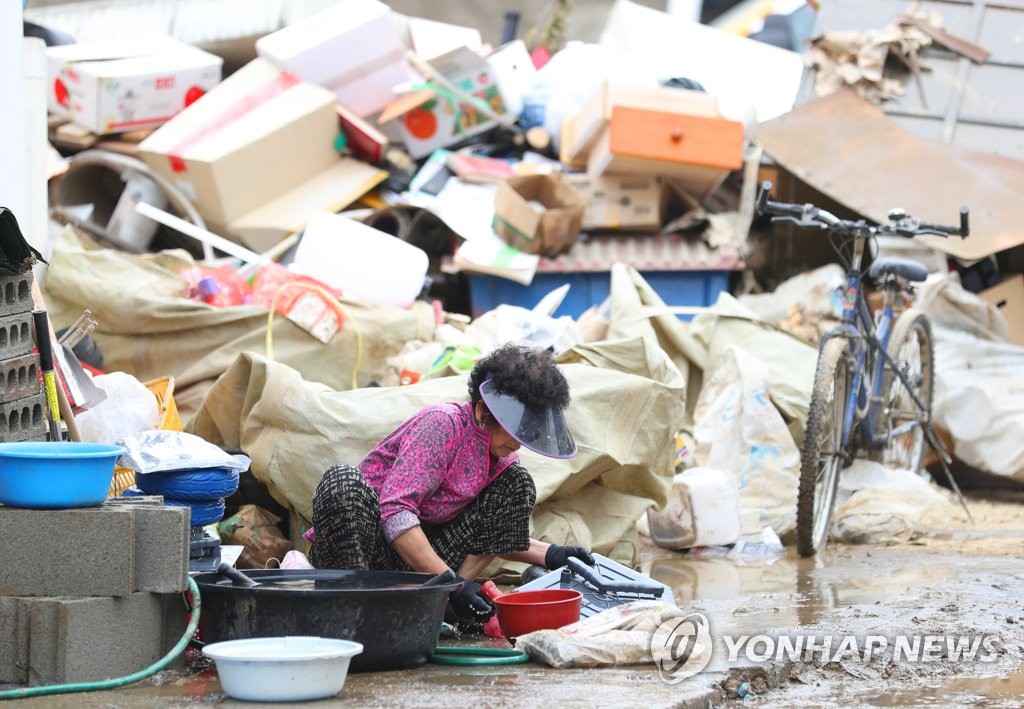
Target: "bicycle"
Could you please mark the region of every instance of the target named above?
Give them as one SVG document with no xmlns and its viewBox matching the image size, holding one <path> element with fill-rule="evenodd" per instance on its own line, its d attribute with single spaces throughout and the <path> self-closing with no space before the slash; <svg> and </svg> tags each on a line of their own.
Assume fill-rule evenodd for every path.
<svg viewBox="0 0 1024 709">
<path fill-rule="evenodd" d="M 951 459 L 930 425 L 934 366 L 931 323 L 926 314 L 911 306 L 915 283 L 925 281 L 928 269 L 910 258 L 874 258 L 865 274 L 879 285 L 885 297 L 882 306 L 873 316 L 863 291 L 864 268 L 871 256 L 867 244 L 878 235 L 892 235 L 909 238 L 922 234 L 965 238 L 969 235 L 968 208 L 960 208 L 960 227 L 923 222 L 898 209 L 890 210 L 886 224 L 872 225 L 863 220 L 845 220 L 813 205 L 770 201 L 771 182 L 763 182 L 757 201 L 757 213 L 771 215 L 773 221 L 787 221 L 803 227 L 827 230 L 829 240 L 847 274 L 840 323 L 821 339 L 801 457 L 797 505 L 797 545 L 800 556 L 814 556 L 827 542 L 841 469 L 847 468 L 861 451 L 888 466 L 898 465 L 920 475 L 924 462 L 926 442 L 935 451 L 965 510 L 966 506 L 947 465 Z"/>
</svg>

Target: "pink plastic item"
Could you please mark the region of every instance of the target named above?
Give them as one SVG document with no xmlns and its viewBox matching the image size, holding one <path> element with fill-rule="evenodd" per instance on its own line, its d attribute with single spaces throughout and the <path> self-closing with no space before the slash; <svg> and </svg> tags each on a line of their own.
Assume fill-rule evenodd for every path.
<svg viewBox="0 0 1024 709">
<path fill-rule="evenodd" d="M 484 636 L 492 638 L 504 638 L 496 613 L 484 625 L 483 630 Z M 481 594 L 485 596 L 492 601 L 504 596 L 494 583 L 493 581 L 487 580 L 481 587 Z"/>
</svg>

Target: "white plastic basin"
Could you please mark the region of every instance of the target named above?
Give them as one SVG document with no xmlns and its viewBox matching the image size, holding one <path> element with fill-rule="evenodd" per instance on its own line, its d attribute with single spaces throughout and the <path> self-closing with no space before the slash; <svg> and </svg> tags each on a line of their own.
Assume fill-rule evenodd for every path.
<svg viewBox="0 0 1024 709">
<path fill-rule="evenodd" d="M 213 643 L 204 647 L 203 653 L 215 661 L 221 684 L 225 692 L 234 699 L 259 702 L 282 701 L 308 701 L 336 696 L 344 686 L 351 658 L 364 650 L 360 643 L 346 640 L 301 636 L 246 639 Z"/>
</svg>

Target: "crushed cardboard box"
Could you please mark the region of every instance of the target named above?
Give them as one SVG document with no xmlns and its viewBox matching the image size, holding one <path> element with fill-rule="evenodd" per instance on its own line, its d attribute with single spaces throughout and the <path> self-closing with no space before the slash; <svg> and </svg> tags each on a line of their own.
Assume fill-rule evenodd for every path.
<svg viewBox="0 0 1024 709">
<path fill-rule="evenodd" d="M 657 230 L 660 226 L 661 183 L 656 176 L 616 176 L 594 177 L 584 173 L 570 173 L 565 175 L 566 182 L 579 192 L 587 204 L 581 226 L 582 230 L 599 229 L 614 229 Z"/>
<path fill-rule="evenodd" d="M 553 256 L 566 252 L 573 246 L 579 233 L 586 205 L 585 199 L 559 175 L 532 175 L 512 178 L 499 184 L 495 199 L 495 212 L 493 226 L 495 232 L 511 246 L 525 252 Z"/>
<path fill-rule="evenodd" d="M 493 116 L 506 116 L 510 114 L 501 92 L 495 71 L 484 58 L 467 48 L 463 47 L 433 59 L 425 69 L 441 77 L 440 83 L 432 83 L 430 94 L 420 90 L 399 98 L 383 111 L 378 121 L 383 124 L 399 118 L 398 128 L 409 155 L 416 159 L 427 156 L 435 150 L 449 146 L 495 127 L 498 123 Z M 463 97 L 470 97 L 483 102 L 493 115 L 488 115 Z"/>
</svg>

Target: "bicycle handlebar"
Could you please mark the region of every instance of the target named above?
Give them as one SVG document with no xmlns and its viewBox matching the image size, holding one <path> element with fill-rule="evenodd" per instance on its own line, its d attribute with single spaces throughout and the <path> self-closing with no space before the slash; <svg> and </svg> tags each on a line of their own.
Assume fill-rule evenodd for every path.
<svg viewBox="0 0 1024 709">
<path fill-rule="evenodd" d="M 830 213 L 811 204 L 799 204 L 771 201 L 768 197 L 773 184 L 766 180 L 762 185 L 756 204 L 757 214 L 767 214 L 779 219 L 793 222 L 800 226 L 835 229 L 854 234 L 873 235 L 877 234 L 896 235 L 910 238 L 917 235 L 930 234 L 944 237 L 955 236 L 966 238 L 969 234 L 969 210 L 965 205 L 959 210 L 960 222 L 959 227 L 944 225 L 917 220 L 901 209 L 890 210 L 889 221 L 878 226 L 870 226 L 863 220 L 854 221 L 841 219 Z"/>
</svg>

